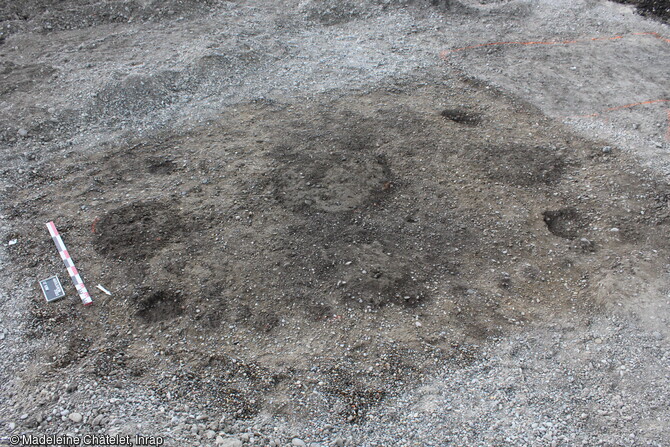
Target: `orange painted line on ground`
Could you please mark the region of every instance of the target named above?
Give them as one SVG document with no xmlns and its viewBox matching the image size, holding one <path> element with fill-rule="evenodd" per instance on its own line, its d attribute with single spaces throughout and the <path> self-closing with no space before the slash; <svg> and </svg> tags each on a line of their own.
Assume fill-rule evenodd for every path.
<svg viewBox="0 0 670 447">
<path fill-rule="evenodd" d="M 636 32 L 625 35 L 618 35 L 607 37 L 597 37 L 558 41 L 513 41 L 493 42 L 474 45 L 442 51 L 438 54 L 441 58 L 446 60 L 449 53 L 464 51 L 469 49 L 473 49 L 492 46 L 513 45 L 522 45 L 526 46 L 535 45 L 564 45 L 584 42 L 605 40 L 610 41 L 622 39 L 627 36 L 651 36 L 670 44 L 670 39 L 664 37 L 660 34 L 656 32 Z M 670 102 L 670 99 L 657 99 L 618 106 L 606 109 L 604 111 L 583 115 L 567 116 L 563 118 L 576 118 L 597 117 L 604 113 L 616 111 L 643 105 L 665 102 Z M 668 128 L 665 136 L 666 140 L 670 141 L 670 110 L 668 110 Z"/>
<path fill-rule="evenodd" d="M 668 99 L 659 99 L 655 100 L 652 100 L 624 105 L 610 108 L 605 110 L 605 112 L 607 112 L 619 110 L 627 108 L 629 108 L 641 105 L 650 104 L 661 102 L 669 102 L 670 100 Z"/>
<path fill-rule="evenodd" d="M 459 52 L 466 50 L 492 46 L 511 45 L 522 45 L 526 46 L 533 45 L 562 45 L 593 41 L 608 40 L 616 40 L 623 39 L 627 35 L 615 35 L 617 36 L 605 37 L 597 37 L 580 39 L 557 41 L 529 41 L 525 42 L 521 41 L 511 41 L 493 42 L 474 45 L 442 51 L 439 56 L 442 58 L 446 58 L 449 53 Z M 666 42 L 670 42 L 670 39 L 663 38 L 659 33 L 653 32 L 640 32 L 638 33 L 632 33 L 629 35 L 639 36 L 650 35 Z"/>
<path fill-rule="evenodd" d="M 596 117 L 604 113 L 611 112 L 638 106 L 657 103 L 664 102 L 670 102 L 670 99 L 655 99 L 657 100 L 652 100 L 635 103 L 628 104 L 620 106 L 613 107 L 606 109 L 601 112 L 591 113 L 591 114 L 568 116 L 563 118 L 577 118 Z"/>
<path fill-rule="evenodd" d="M 92 223 L 91 228 L 92 233 L 95 234 L 96 232 L 96 226 L 100 219 L 99 217 L 95 217 L 95 218 Z"/>
<path fill-rule="evenodd" d="M 601 112 L 583 115 L 565 116 L 566 119 L 597 117 L 605 113 L 610 112 L 617 111 L 638 106 L 659 103 L 666 102 L 670 102 L 670 99 L 655 99 L 657 100 L 652 100 L 629 104 L 624 105 L 610 108 L 606 109 Z M 665 135 L 665 139 L 670 142 L 670 108 L 667 111 L 667 129 Z"/>
<path fill-rule="evenodd" d="M 670 43 L 670 39 L 664 38 L 663 36 L 656 32 L 639 32 L 637 33 L 633 33 L 633 35 L 650 35 L 655 37 L 666 42 Z"/>
</svg>

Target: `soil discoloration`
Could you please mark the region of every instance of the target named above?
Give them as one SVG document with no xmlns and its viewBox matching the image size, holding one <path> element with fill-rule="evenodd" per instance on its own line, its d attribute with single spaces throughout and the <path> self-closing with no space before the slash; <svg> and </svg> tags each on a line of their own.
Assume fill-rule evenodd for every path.
<svg viewBox="0 0 670 447">
<path fill-rule="evenodd" d="M 477 164 L 484 170 L 487 176 L 493 180 L 502 181 L 520 186 L 530 186 L 542 184 L 550 184 L 559 182 L 571 161 L 568 151 L 562 150 L 555 146 L 551 147 L 531 147 L 520 145 L 501 145 L 499 146 L 487 147 L 474 150 L 472 156 Z"/>
<path fill-rule="evenodd" d="M 668 435 L 654 425 L 668 417 L 660 398 L 669 387 L 662 360 L 667 358 L 669 187 L 662 175 L 667 124 L 661 98 L 666 46 L 662 24 L 644 20 L 627 7 L 608 2 L 440 1 L 297 1 L 282 5 L 262 0 L 243 2 L 72 1 L 0 2 L 0 189 L 0 254 L 5 288 L 0 290 L 0 401 L 9 433 L 164 434 L 168 445 L 203 445 L 234 437 L 251 445 L 283 445 L 299 433 L 306 444 L 333 445 L 525 445 L 668 444 Z M 82 307 L 43 225 L 54 220 L 95 302 Z M 64 300 L 46 304 L 35 281 L 58 272 L 68 294 Z M 655 170 L 645 170 L 627 149 L 651 159 Z"/>
<path fill-rule="evenodd" d="M 166 290 L 159 290 L 153 292 L 145 291 L 139 295 L 138 310 L 137 315 L 143 320 L 148 323 L 155 323 L 159 321 L 163 321 L 176 318 L 183 310 L 181 303 L 182 299 L 179 292 L 175 292 Z"/>
<path fill-rule="evenodd" d="M 614 0 L 618 2 L 635 5 L 638 12 L 643 15 L 661 20 L 667 23 L 670 21 L 670 6 L 667 0 Z"/>
<path fill-rule="evenodd" d="M 95 244 L 97 250 L 103 255 L 115 259 L 119 259 L 129 262 L 146 260 L 156 255 L 158 251 L 176 237 L 184 234 L 185 228 L 176 209 L 169 207 L 166 203 L 153 202 L 135 202 L 110 211 L 97 221 Z"/>
<path fill-rule="evenodd" d="M 481 116 L 478 114 L 470 112 L 457 109 L 446 109 L 441 112 L 441 116 L 456 123 L 468 125 L 475 126 L 481 123 Z"/>
<path fill-rule="evenodd" d="M 608 258 L 632 248 L 666 250 L 665 219 L 645 226 L 646 242 L 628 236 L 623 215 L 610 205 L 614 199 L 625 207 L 658 207 L 656 189 L 622 168 L 621 158 L 605 160 L 591 156 L 598 145 L 578 138 L 544 118 L 540 124 L 533 109 L 516 106 L 517 112 L 507 114 L 506 130 L 489 126 L 485 115 L 477 127 L 454 128 L 440 113 L 440 96 L 459 94 L 435 85 L 394 93 L 383 91 L 341 99 L 314 98 L 304 104 L 250 103 L 216 122 L 181 135 L 166 134 L 84 158 L 73 171 L 66 160 L 61 169 L 73 174 L 51 185 L 68 199 L 104 195 L 107 200 L 71 221 L 67 238 L 75 243 L 91 277 L 105 274 L 108 285 L 132 301 L 117 301 L 113 314 L 105 303 L 93 308 L 111 324 L 131 331 L 149 327 L 177 336 L 203 338 L 207 352 L 225 356 L 244 351 L 249 358 L 263 355 L 259 365 L 276 375 L 288 369 L 299 371 L 344 356 L 356 364 L 377 364 L 388 354 L 385 340 L 393 334 L 409 347 L 431 338 L 438 359 L 450 359 L 453 344 L 477 344 L 558 312 L 587 308 L 592 302 L 589 279 L 607 266 Z M 391 368 L 328 392 L 345 407 L 339 413 L 349 422 L 361 421 L 369 407 L 380 403 L 393 380 Z M 227 393 L 190 378 L 185 384 L 204 396 L 238 402 L 235 411 L 243 418 L 275 406 L 256 394 L 264 392 L 283 400 L 293 392 L 273 382 L 249 382 L 246 391 L 233 387 Z M 34 178 L 33 188 L 16 185 L 14 206 L 42 216 L 64 213 L 32 193 L 41 180 Z M 492 115 L 508 99 L 481 86 L 459 101 L 487 100 Z M 159 337 L 139 343 L 165 351 L 162 361 L 181 362 L 184 356 Z M 288 356 L 273 356 L 285 346 L 285 339 L 304 347 Z M 151 360 L 136 361 L 135 373 L 151 374 Z M 338 384 L 336 375 L 319 373 L 321 382 Z M 74 232 L 75 228 L 88 228 L 96 215 L 95 232 Z M 414 361 L 428 366 L 431 360 L 416 354 Z M 213 342 L 223 335 L 235 348 Z M 40 239 L 38 232 L 31 230 L 20 237 Z M 67 365 L 74 365 L 79 357 L 67 355 Z M 590 197 L 581 193 L 588 181 Z M 531 143 L 518 135 L 533 134 Z M 619 224 L 622 234 L 608 231 Z M 99 178 L 91 190 L 89 177 Z M 608 223 L 597 229 L 592 222 Z M 354 348 L 362 340 L 365 349 Z"/>
<path fill-rule="evenodd" d="M 553 211 L 547 211 L 543 212 L 543 217 L 549 231 L 553 234 L 560 237 L 568 239 L 574 239 L 581 236 L 582 233 L 587 226 L 587 223 L 579 211 L 572 207 L 568 207 Z"/>
</svg>

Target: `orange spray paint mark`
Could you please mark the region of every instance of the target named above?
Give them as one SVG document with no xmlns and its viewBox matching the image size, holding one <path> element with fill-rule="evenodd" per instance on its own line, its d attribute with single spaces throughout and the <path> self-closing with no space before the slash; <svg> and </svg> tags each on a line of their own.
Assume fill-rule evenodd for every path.
<svg viewBox="0 0 670 447">
<path fill-rule="evenodd" d="M 606 113 L 611 112 L 622 110 L 639 106 L 666 102 L 670 102 L 670 99 L 655 99 L 657 100 L 652 100 L 618 106 L 609 108 L 599 112 L 589 114 L 581 115 L 565 116 L 566 119 L 585 118 L 598 117 Z M 665 139 L 670 142 L 670 108 L 667 111 L 667 129 L 665 135 Z"/>
<path fill-rule="evenodd" d="M 100 219 L 99 217 L 95 217 L 95 218 L 92 223 L 91 228 L 92 233 L 95 234 L 96 234 L 96 226 Z"/>
<path fill-rule="evenodd" d="M 446 61 L 448 54 L 473 49 L 495 46 L 518 45 L 528 46 L 535 45 L 561 45 L 574 44 L 582 42 L 605 41 L 612 41 L 622 39 L 627 36 L 651 36 L 664 42 L 670 43 L 670 39 L 664 37 L 660 34 L 656 32 L 637 32 L 626 35 L 617 35 L 609 37 L 596 37 L 579 39 L 556 41 L 512 41 L 494 42 L 479 44 L 442 51 L 439 56 Z M 670 102 L 670 99 L 657 99 L 647 101 L 623 105 L 606 109 L 604 111 L 585 115 L 566 116 L 565 118 L 574 118 L 597 117 L 604 113 L 616 111 L 639 106 L 663 102 Z M 665 139 L 670 142 L 670 108 L 667 112 L 667 129 Z"/>
<path fill-rule="evenodd" d="M 640 32 L 638 33 L 634 33 L 632 34 L 637 36 L 644 35 L 650 35 L 659 39 L 660 40 L 670 43 L 670 39 L 664 38 L 663 36 L 656 32 Z"/>
<path fill-rule="evenodd" d="M 622 39 L 627 36 L 623 35 L 615 35 L 617 36 L 605 37 L 597 37 L 580 39 L 557 41 L 510 41 L 494 42 L 474 45 L 442 51 L 439 56 L 442 58 L 446 58 L 448 54 L 478 48 L 494 46 L 517 45 L 529 46 L 534 45 L 562 45 L 573 44 L 582 42 L 603 41 L 610 41 Z M 670 43 L 670 39 L 666 39 L 659 34 L 654 32 L 642 32 L 638 33 L 632 33 L 633 36 L 652 36 L 663 41 Z"/>
<path fill-rule="evenodd" d="M 589 114 L 581 115 L 567 116 L 564 118 L 580 118 L 595 117 L 599 116 L 604 113 L 616 111 L 643 105 L 658 103 L 663 102 L 670 102 L 670 99 L 655 99 L 657 100 L 652 100 L 635 103 L 628 104 L 620 106 L 612 107 L 599 112 Z"/>
</svg>

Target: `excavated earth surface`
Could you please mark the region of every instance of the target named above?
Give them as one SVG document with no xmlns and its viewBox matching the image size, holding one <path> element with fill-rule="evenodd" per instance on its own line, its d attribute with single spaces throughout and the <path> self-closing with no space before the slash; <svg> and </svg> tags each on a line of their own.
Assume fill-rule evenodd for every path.
<svg viewBox="0 0 670 447">
<path fill-rule="evenodd" d="M 546 64 L 534 71 L 521 63 L 518 76 L 502 70 L 515 55 L 504 44 L 472 55 L 439 56 L 440 51 L 498 40 L 481 35 L 514 33 L 497 19 L 513 17 L 528 41 L 551 28 L 548 12 L 559 12 L 551 39 L 593 34 L 592 21 L 600 20 L 601 33 L 654 32 L 630 43 L 651 61 L 668 58 L 667 25 L 608 2 L 525 3 L 521 2 L 300 2 L 287 11 L 271 2 L 33 2 L 1 3 L 0 85 L 2 164 L 1 228 L 2 235 L 0 443 L 12 444 L 15 435 L 160 435 L 167 445 L 449 446 L 454 445 L 667 445 L 670 441 L 670 353 L 668 349 L 670 193 L 667 123 L 668 73 L 662 62 L 645 72 L 634 100 L 617 101 L 606 93 L 631 83 L 586 87 L 564 103 L 538 101 L 539 89 L 526 97 L 511 78 L 542 82 L 535 74 L 554 70 Z M 82 307 L 44 224 L 53 219 L 94 299 L 92 307 Z M 628 53 L 580 45 L 545 50 L 594 58 L 594 72 L 626 68 Z M 591 112 L 661 98 L 624 118 L 574 118 L 574 111 Z M 36 282 L 57 273 L 68 297 L 46 304 Z M 546 86 L 548 98 L 560 96 L 563 86 Z M 560 73 L 574 73 L 571 60 Z"/>
</svg>

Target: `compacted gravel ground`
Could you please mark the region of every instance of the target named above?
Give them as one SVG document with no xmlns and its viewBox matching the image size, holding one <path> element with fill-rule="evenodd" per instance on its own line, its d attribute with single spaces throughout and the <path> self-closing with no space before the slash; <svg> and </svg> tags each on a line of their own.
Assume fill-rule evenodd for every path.
<svg viewBox="0 0 670 447">
<path fill-rule="evenodd" d="M 33 0 L 0 3 L 0 349 L 0 445 L 353 446 L 662 446 L 670 444 L 670 350 L 670 262 L 670 155 L 670 39 L 666 2 L 472 0 L 450 1 L 108 1 Z M 44 224 L 54 221 L 94 301 L 83 307 Z M 49 304 L 44 300 L 37 281 L 53 275 L 60 277 L 67 297 Z"/>
</svg>

